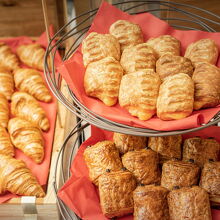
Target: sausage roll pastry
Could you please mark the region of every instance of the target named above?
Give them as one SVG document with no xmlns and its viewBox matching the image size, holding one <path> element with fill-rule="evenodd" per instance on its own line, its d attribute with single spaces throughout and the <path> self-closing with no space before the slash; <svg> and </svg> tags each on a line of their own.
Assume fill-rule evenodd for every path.
<svg viewBox="0 0 220 220">
<path fill-rule="evenodd" d="M 199 173 L 200 169 L 197 165 L 190 162 L 177 161 L 173 161 L 171 160 L 163 164 L 162 171 L 161 186 L 162 186 L 170 190 L 171 190 L 176 187 L 185 187 L 195 185 L 198 183 Z"/>
<path fill-rule="evenodd" d="M 148 186 L 139 186 L 135 189 L 133 193 L 134 207 L 134 220 L 170 220 L 169 217 L 169 212 L 167 199 L 167 195 L 169 191 L 165 188 L 160 186 L 150 185 L 146 185 Z"/>
<path fill-rule="evenodd" d="M 141 120 L 147 120 L 151 118 L 156 112 L 156 105 L 160 84 L 161 82 L 158 74 L 157 74 L 152 70 L 146 70 L 144 71 L 140 71 L 129 74 L 124 75 L 122 78 L 119 93 L 119 102 L 120 106 L 126 109 L 132 115 L 137 117 Z"/>
<path fill-rule="evenodd" d="M 119 171 L 115 172 L 112 172 L 104 174 L 99 177 L 99 191 L 101 208 L 103 213 L 107 218 L 111 218 L 117 216 L 122 216 L 133 212 L 133 192 L 136 187 L 136 183 L 135 179 L 131 173 L 126 171 Z"/>
<path fill-rule="evenodd" d="M 220 69 L 217 67 L 211 64 L 205 63 L 198 63 L 196 67 L 192 78 L 194 82 L 195 87 L 194 104 L 194 110 L 198 110 L 202 108 L 214 107 L 220 104 Z"/>
<path fill-rule="evenodd" d="M 92 32 L 83 40 L 82 45 L 83 62 L 85 67 L 90 63 L 101 60 L 102 59 L 109 56 L 115 58 L 118 62 L 120 59 L 120 45 L 117 39 L 113 36 L 109 34 L 101 34 L 94 32 Z"/>
<path fill-rule="evenodd" d="M 194 95 L 194 84 L 192 79 L 186 74 L 181 73 L 169 77 L 161 84 L 157 101 L 157 116 L 162 120 L 175 120 L 184 118 L 188 116 L 192 113 L 193 109 Z"/>
<path fill-rule="evenodd" d="M 33 96 L 37 99 L 44 102 L 49 102 L 52 100 L 52 96 L 51 96 L 49 91 L 45 84 L 44 80 L 42 77 L 41 73 L 36 70 L 32 69 L 22 68 L 20 68 L 14 71 L 14 76 L 15 86 L 18 90 L 29 93 L 29 94 Z"/>
<path fill-rule="evenodd" d="M 95 97 L 101 100 L 104 104 L 108 106 L 112 106 L 116 104 L 118 99 L 119 90 L 121 79 L 123 75 L 123 70 L 119 62 L 112 57 L 107 57 L 103 59 L 96 62 L 90 63 L 87 68 L 84 77 L 84 86 L 86 94 L 89 96 Z"/>
<path fill-rule="evenodd" d="M 159 165 L 159 159 L 157 153 L 149 149 L 140 149 L 142 150 L 130 151 L 123 155 L 122 160 L 123 166 L 128 170 L 136 177 L 137 181 L 137 182 L 148 185 L 148 184 L 157 183 L 160 181 L 160 173 L 158 163 Z"/>
<path fill-rule="evenodd" d="M 167 54 L 179 56 L 180 54 L 180 41 L 178 40 L 174 37 L 170 35 L 162 35 L 156 38 L 150 38 L 147 42 L 147 44 L 153 48 L 156 52 L 158 58 L 165 54 Z"/>
<path fill-rule="evenodd" d="M 6 130 L 5 128 L 0 125 L 0 154 L 8 155 L 9 156 L 13 157 L 14 155 L 14 148 L 11 142 L 9 135 Z"/>
<path fill-rule="evenodd" d="M 4 94 L 7 99 L 10 100 L 11 100 L 11 97 L 14 91 L 14 81 L 12 73 L 6 68 L 4 67 L 0 67 L 0 93 Z"/>
<path fill-rule="evenodd" d="M 143 43 L 136 45 L 136 46 L 124 49 L 123 53 L 122 53 L 120 62 L 125 72 L 125 74 L 132 73 L 141 70 L 151 69 L 155 71 L 156 61 L 156 54 L 153 48 L 152 48 L 145 43 Z"/>
<path fill-rule="evenodd" d="M 184 57 L 171 55 L 172 54 L 164 54 L 157 60 L 156 65 L 156 71 L 159 75 L 161 79 L 161 80 L 165 80 L 168 76 L 175 75 L 180 73 L 184 73 L 190 76 L 191 77 L 193 73 L 193 67 L 191 62 L 190 59 Z"/>
<path fill-rule="evenodd" d="M 186 49 L 185 54 L 184 56 L 190 59 L 195 67 L 199 62 L 206 62 L 212 64 L 216 64 L 218 58 L 219 50 L 218 52 L 218 47 L 214 40 L 210 39 L 202 39 L 200 40 L 199 40 L 190 44 Z"/>
<path fill-rule="evenodd" d="M 122 51 L 126 48 L 140 44 L 144 42 L 142 31 L 139 25 L 137 24 L 135 24 L 125 20 L 118 20 L 110 26 L 109 33 L 117 38 L 120 44 L 121 51 Z"/>
<path fill-rule="evenodd" d="M 40 128 L 36 125 L 31 122 L 28 121 L 20 118 L 13 118 L 9 120 L 8 129 L 12 142 L 16 148 L 20 149 L 23 153 L 37 163 L 41 163 L 44 157 L 44 142 L 42 134 Z"/>
<path fill-rule="evenodd" d="M 118 149 L 121 154 L 123 154 L 129 151 L 142 149 L 146 147 L 147 143 L 147 138 L 145 137 L 129 135 L 115 132 L 113 136 L 113 140 L 117 149 Z"/>
<path fill-rule="evenodd" d="M 94 184 L 98 185 L 98 180 L 99 176 L 106 172 L 106 170 L 115 171 L 119 171 L 122 167 L 121 159 L 120 159 L 118 150 L 116 149 L 115 144 L 111 141 L 101 141 L 92 146 L 87 148 L 84 152 L 84 158 L 88 168 L 89 168 L 89 175 L 90 179 Z"/>
<path fill-rule="evenodd" d="M 14 54 L 9 46 L 2 42 L 0 42 L 0 66 L 3 66 L 11 70 L 13 70 L 19 67 L 19 61 L 16 55 Z"/>
<path fill-rule="evenodd" d="M 185 161 L 192 160 L 198 165 L 202 168 L 204 164 L 210 160 L 217 161 L 218 159 L 219 152 L 220 148 L 220 144 L 214 139 L 203 139 L 199 137 L 192 137 L 194 138 L 189 138 L 184 141 L 183 150 L 183 160 Z"/>
<path fill-rule="evenodd" d="M 8 123 L 9 119 L 9 106 L 8 102 L 6 98 L 3 94 L 0 93 L 0 126 L 7 128 Z"/>
<path fill-rule="evenodd" d="M 168 195 L 168 202 L 169 208 L 170 220 L 212 220 L 211 213 L 209 198 L 208 193 L 203 189 L 197 186 L 193 186 L 195 187 L 186 187 L 179 189 L 171 191 Z"/>
<path fill-rule="evenodd" d="M 46 113 L 43 109 L 39 104 L 35 98 L 28 94 L 23 92 L 15 92 L 12 97 L 11 107 L 11 111 L 14 116 L 22 118 L 27 120 L 37 125 L 44 131 L 48 131 L 50 126 L 49 121 L 46 115 Z"/>
<path fill-rule="evenodd" d="M 160 158 L 160 162 L 162 163 L 173 158 L 177 159 L 181 159 L 181 152 L 182 136 L 180 135 L 172 135 L 174 136 L 156 137 L 149 137 L 148 146 L 149 147 L 154 151 L 158 153 L 159 153 Z"/>
</svg>

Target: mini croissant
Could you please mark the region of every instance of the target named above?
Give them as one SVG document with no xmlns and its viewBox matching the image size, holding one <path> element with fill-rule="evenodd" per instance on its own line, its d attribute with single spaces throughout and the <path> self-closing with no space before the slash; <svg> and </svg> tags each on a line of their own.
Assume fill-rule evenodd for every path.
<svg viewBox="0 0 220 220">
<path fill-rule="evenodd" d="M 33 96 L 40 101 L 49 102 L 53 99 L 52 98 L 48 90 L 42 77 L 41 73 L 36 70 L 32 69 L 22 68 L 24 69 L 20 68 L 14 71 L 14 75 L 15 85 L 17 89 L 21 91 L 26 92 Z"/>
<path fill-rule="evenodd" d="M 15 147 L 16 147 L 22 151 L 29 157 L 37 163 L 41 163 L 44 157 L 44 143 L 42 135 L 40 128 L 36 125 L 26 120 L 19 118 L 14 118 L 9 120 L 8 129 L 11 139 Z"/>
<path fill-rule="evenodd" d="M 46 113 L 43 109 L 39 104 L 35 98 L 28 94 L 23 92 L 15 92 L 12 97 L 11 110 L 12 114 L 15 116 L 23 118 L 29 121 L 34 123 L 34 124 L 39 126 L 43 131 L 48 131 L 50 126 L 49 123 L 49 121 L 46 115 Z"/>
<path fill-rule="evenodd" d="M 12 156 L 13 158 L 14 154 L 14 148 L 11 142 L 9 135 L 6 130 L 5 128 L 0 125 L 0 154 L 2 154 L 10 156 Z"/>
<path fill-rule="evenodd" d="M 4 127 L 6 128 L 8 123 L 9 117 L 9 106 L 8 102 L 6 98 L 3 94 L 0 93 L 0 126 Z"/>
<path fill-rule="evenodd" d="M 26 165 L 22 160 L 18 160 L 5 155 L 0 155 L 0 177 L 1 175 L 0 182 L 0 194 L 4 194 L 7 191 L 12 192 L 10 193 L 26 196 L 30 196 L 43 197 L 46 195 L 45 194 L 42 188 L 39 184 L 36 179 L 31 172 L 26 166 Z"/>
</svg>

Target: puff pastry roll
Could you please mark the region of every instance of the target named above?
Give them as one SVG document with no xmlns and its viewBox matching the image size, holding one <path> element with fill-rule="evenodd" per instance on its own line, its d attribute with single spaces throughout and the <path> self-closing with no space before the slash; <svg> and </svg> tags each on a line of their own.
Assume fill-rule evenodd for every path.
<svg viewBox="0 0 220 220">
<path fill-rule="evenodd" d="M 199 137 L 192 137 L 194 138 L 189 138 L 184 141 L 183 150 L 183 160 L 185 161 L 192 160 L 198 165 L 202 168 L 204 164 L 210 160 L 217 161 L 218 159 L 219 152 L 220 148 L 220 144 L 214 139 L 203 139 Z"/>
<path fill-rule="evenodd" d="M 156 61 L 156 54 L 153 48 L 152 48 L 145 43 L 144 43 L 136 45 L 136 46 L 124 49 L 123 53 L 122 53 L 120 62 L 126 74 L 138 71 L 140 70 L 151 69 L 155 71 Z"/>
<path fill-rule="evenodd" d="M 0 93 L 4 94 L 7 99 L 10 100 L 11 100 L 11 97 L 14 91 L 14 81 L 12 73 L 6 68 L 4 67 L 0 67 Z"/>
<path fill-rule="evenodd" d="M 95 97 L 101 100 L 104 104 L 108 106 L 112 106 L 116 104 L 118 99 L 119 90 L 121 79 L 123 75 L 123 70 L 119 62 L 113 58 L 111 57 L 107 57 L 99 61 L 89 64 L 86 70 L 84 77 L 84 86 L 86 94 L 89 96 Z"/>
<path fill-rule="evenodd" d="M 37 181 L 37 180 L 26 166 L 26 165 L 22 160 L 18 160 L 8 156 L 4 155 L 0 155 L 0 177 L 1 175 L 0 182 L 0 194 L 4 194 L 7 190 L 8 191 L 14 194 L 25 196 L 30 196 L 43 197 L 46 195 L 45 194 L 42 188 Z"/>
<path fill-rule="evenodd" d="M 199 63 L 196 67 L 194 72 L 193 75 L 193 80 L 195 85 L 194 108 L 196 110 L 198 110 L 202 108 L 214 107 L 220 104 L 220 69 L 217 67 L 213 65 L 206 63 Z"/>
<path fill-rule="evenodd" d="M 4 127 L 6 128 L 8 124 L 9 118 L 9 106 L 8 102 L 6 98 L 3 94 L 0 93 L 0 126 Z"/>
<path fill-rule="evenodd" d="M 209 198 L 208 193 L 203 189 L 197 186 L 195 186 L 190 188 L 186 187 L 179 189 L 171 191 L 168 195 L 168 202 L 169 208 L 170 220 L 187 220 L 185 219 L 194 220 L 212 220 L 211 213 Z"/>
<path fill-rule="evenodd" d="M 122 216 L 133 212 L 133 192 L 136 187 L 136 183 L 135 179 L 131 173 L 129 172 L 122 171 L 118 171 L 116 172 L 112 172 L 104 174 L 99 177 L 99 191 L 101 208 L 103 213 L 106 217 L 111 218 L 117 216 Z"/>
<path fill-rule="evenodd" d="M 125 20 L 119 20 L 115 22 L 110 26 L 109 33 L 111 34 L 117 38 L 120 44 L 121 51 L 122 51 L 126 48 L 140 44 L 144 42 L 143 37 L 142 31 L 139 25 Z"/>
<path fill-rule="evenodd" d="M 158 74 L 157 74 L 152 70 L 147 70 L 143 71 L 140 71 L 129 74 L 124 75 L 122 78 L 119 93 L 119 102 L 120 106 L 124 108 L 132 115 L 137 117 L 141 120 L 147 120 L 151 118 L 156 112 L 156 104 L 159 91 L 160 84 L 161 82 Z"/>
<path fill-rule="evenodd" d="M 115 144 L 111 141 L 101 141 L 92 146 L 88 148 L 84 151 L 84 158 L 88 168 L 89 168 L 89 175 L 90 179 L 94 184 L 98 185 L 98 180 L 99 176 L 106 172 L 106 170 L 115 171 L 119 171 L 122 167 L 121 159 L 120 159 L 118 150 L 116 149 Z"/>
<path fill-rule="evenodd" d="M 175 75 L 180 73 L 184 73 L 190 76 L 191 77 L 193 73 L 193 67 L 191 62 L 190 59 L 184 57 L 171 55 L 172 54 L 164 54 L 157 60 L 156 65 L 156 71 L 159 75 L 161 79 L 161 80 L 165 80 L 168 76 Z"/>
<path fill-rule="evenodd" d="M 180 135 L 172 135 L 174 136 L 156 137 L 149 137 L 148 146 L 149 147 L 154 151 L 158 153 L 159 153 L 160 158 L 160 162 L 162 163 L 173 158 L 177 159 L 181 159 L 181 152 L 182 136 Z"/>
<path fill-rule="evenodd" d="M 37 163 L 41 163 L 44 157 L 44 142 L 42 134 L 40 128 L 36 125 L 31 122 L 28 121 L 20 118 L 13 118 L 9 120 L 8 129 L 12 142 L 16 148 L 20 149 L 23 153 L 29 157 L 34 161 Z"/>
<path fill-rule="evenodd" d="M 192 113 L 193 109 L 194 95 L 194 84 L 192 79 L 186 74 L 181 73 L 169 77 L 161 84 L 157 101 L 157 116 L 162 120 L 175 120 L 184 118 L 188 116 Z"/>
<path fill-rule="evenodd" d="M 49 91 L 45 84 L 45 83 L 42 77 L 41 73 L 36 70 L 32 69 L 22 68 L 20 68 L 14 71 L 14 76 L 15 86 L 18 90 L 29 93 L 29 94 L 33 96 L 37 99 L 44 102 L 49 102 L 52 100 L 52 96 L 51 96 Z"/>
<path fill-rule="evenodd" d="M 176 187 L 186 187 L 194 185 L 196 185 L 198 182 L 200 168 L 195 164 L 189 162 L 177 161 L 173 161 L 171 160 L 163 164 L 162 171 L 161 186 L 162 186 L 170 190 L 171 190 Z"/>
<path fill-rule="evenodd" d="M 218 58 L 219 50 L 217 45 L 214 40 L 210 39 L 201 39 L 201 40 L 191 43 L 186 49 L 185 54 L 184 56 L 190 59 L 195 67 L 199 62 L 206 62 L 212 64 L 216 64 Z"/>
<path fill-rule="evenodd" d="M 167 199 L 167 195 L 169 191 L 165 188 L 160 186 L 148 185 L 146 186 L 139 186 L 135 189 L 133 193 L 134 205 L 134 220 L 170 220 L 169 217 L 169 212 Z"/>
<path fill-rule="evenodd" d="M 102 59 L 106 57 L 112 57 L 116 59 L 118 62 L 120 59 L 120 45 L 117 39 L 113 36 L 109 34 L 101 34 L 94 32 L 92 32 L 83 40 L 82 45 L 83 62 L 85 67 L 90 63 L 101 60 Z"/>
<path fill-rule="evenodd" d="M 157 183 L 160 181 L 160 173 L 158 163 L 159 165 L 159 159 L 157 153 L 151 150 L 141 149 L 142 150 L 130 151 L 123 155 L 122 160 L 123 166 L 128 170 L 136 177 L 137 181 L 137 182 L 148 185 L 148 184 Z"/>
<path fill-rule="evenodd" d="M 158 58 L 165 54 L 167 54 L 179 56 L 180 54 L 180 41 L 178 40 L 174 37 L 170 35 L 162 35 L 156 38 L 150 38 L 147 42 L 147 44 L 153 48 L 156 51 L 157 55 Z"/>
<path fill-rule="evenodd" d="M 9 135 L 6 130 L 5 128 L 0 125 L 0 154 L 7 155 L 13 157 L 14 155 L 14 148 L 11 142 Z"/>
<path fill-rule="evenodd" d="M 23 92 L 15 92 L 12 97 L 11 107 L 11 111 L 13 115 L 27 120 L 37 125 L 44 131 L 48 131 L 50 126 L 49 121 L 46 115 L 46 113 L 43 109 L 39 104 L 35 98 L 28 94 Z"/>
<path fill-rule="evenodd" d="M 12 51 L 10 47 L 6 44 L 2 42 L 0 42 L 0 66 L 3 66 L 11 70 L 13 70 L 19 67 L 19 61 L 17 57 Z"/>
</svg>

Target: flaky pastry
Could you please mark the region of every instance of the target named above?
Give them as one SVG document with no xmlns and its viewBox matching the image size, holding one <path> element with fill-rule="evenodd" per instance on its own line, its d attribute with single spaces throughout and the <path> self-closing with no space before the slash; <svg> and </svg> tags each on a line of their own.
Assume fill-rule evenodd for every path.
<svg viewBox="0 0 220 220">
<path fill-rule="evenodd" d="M 8 123 L 9 119 L 9 106 L 8 102 L 6 98 L 3 94 L 0 93 L 0 126 L 7 128 Z"/>
<path fill-rule="evenodd" d="M 14 148 L 11 142 L 10 137 L 5 128 L 0 125 L 0 154 L 11 156 L 13 157 L 14 155 Z"/>
</svg>

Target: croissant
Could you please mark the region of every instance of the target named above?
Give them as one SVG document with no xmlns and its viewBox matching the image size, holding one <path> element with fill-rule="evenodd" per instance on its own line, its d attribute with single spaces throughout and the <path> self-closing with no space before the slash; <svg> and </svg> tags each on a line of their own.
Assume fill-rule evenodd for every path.
<svg viewBox="0 0 220 220">
<path fill-rule="evenodd" d="M 37 163 L 41 163 L 44 157 L 44 143 L 41 131 L 39 127 L 31 122 L 28 121 L 20 118 L 14 118 L 9 120 L 8 129 L 12 142 L 16 148 L 17 148 L 24 152 L 24 154 L 31 158 L 33 160 Z"/>
<path fill-rule="evenodd" d="M 7 68 L 11 70 L 13 70 L 19 67 L 19 61 L 16 55 L 12 52 L 10 47 L 4 43 L 2 42 L 0 42 L 0 64 L 1 66 L 5 66 Z"/>
<path fill-rule="evenodd" d="M 10 69 L 8 69 L 4 67 L 0 67 L 0 93 L 4 94 L 7 99 L 10 100 L 12 95 L 14 91 L 14 81 L 13 76 L 9 70 Z"/>
<path fill-rule="evenodd" d="M 10 193 L 26 196 L 30 196 L 43 197 L 46 195 L 45 194 L 42 188 L 39 184 L 36 179 L 31 172 L 26 166 L 26 165 L 22 160 L 18 160 L 5 155 L 0 155 L 0 177 L 1 175 L 0 182 L 0 194 L 4 194 L 7 191 L 12 192 Z"/>
<path fill-rule="evenodd" d="M 41 73 L 36 70 L 32 69 L 23 68 L 23 69 L 20 68 L 14 71 L 14 73 L 15 87 L 19 90 L 28 93 L 33 96 L 40 101 L 49 102 L 53 99 L 52 98 L 48 90 L 42 77 Z"/>
<path fill-rule="evenodd" d="M 8 102 L 6 98 L 3 94 L 0 93 L 0 126 L 4 127 L 6 128 L 8 123 L 9 117 L 9 106 Z"/>
<path fill-rule="evenodd" d="M 14 148 L 11 142 L 9 135 L 6 130 L 5 128 L 0 125 L 0 154 L 2 154 L 10 156 L 12 156 L 13 158 L 14 154 Z"/>
<path fill-rule="evenodd" d="M 14 116 L 20 117 L 30 121 L 37 125 L 44 131 L 48 131 L 50 126 L 49 121 L 46 115 L 46 113 L 43 109 L 39 104 L 35 98 L 28 94 L 23 92 L 15 92 L 12 97 L 11 107 L 11 111 Z"/>
</svg>

